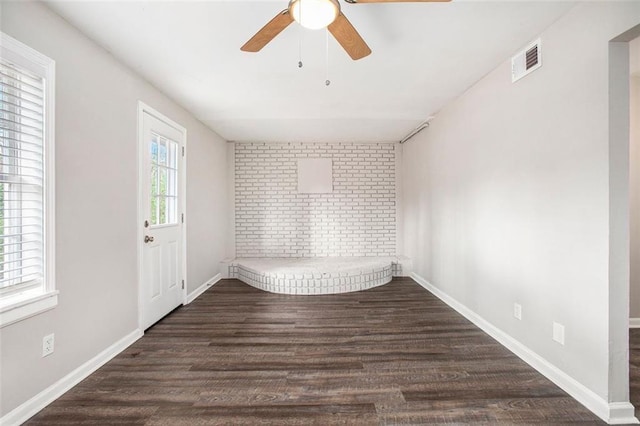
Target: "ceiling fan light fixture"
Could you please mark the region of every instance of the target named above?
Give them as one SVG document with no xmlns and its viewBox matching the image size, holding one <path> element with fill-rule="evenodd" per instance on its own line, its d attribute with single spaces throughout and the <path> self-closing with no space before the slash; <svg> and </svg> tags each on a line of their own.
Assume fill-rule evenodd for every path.
<svg viewBox="0 0 640 426">
<path fill-rule="evenodd" d="M 340 7 L 337 0 L 291 0 L 289 6 L 289 10 L 295 21 L 304 27 L 310 29 L 319 29 L 327 27 L 336 19 L 340 12 Z"/>
</svg>

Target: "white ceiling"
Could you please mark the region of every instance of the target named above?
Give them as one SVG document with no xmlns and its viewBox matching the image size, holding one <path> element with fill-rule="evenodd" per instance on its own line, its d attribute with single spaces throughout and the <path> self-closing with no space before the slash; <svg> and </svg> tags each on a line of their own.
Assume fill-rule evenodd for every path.
<svg viewBox="0 0 640 426">
<path fill-rule="evenodd" d="M 328 52 L 330 86 L 326 86 L 326 31 L 303 30 L 295 22 L 259 53 L 240 52 L 240 47 L 269 20 L 287 6 L 287 0 L 273 1 L 98 1 L 86 2 L 53 0 L 48 2 L 51 8 L 182 105 L 228 141 L 398 141 L 426 118 L 434 114 L 503 61 L 518 51 L 573 6 L 574 2 L 538 1 L 456 1 L 445 3 L 342 4 L 343 11 L 372 49 L 372 55 L 353 62 L 333 39 L 329 39 Z M 303 68 L 297 66 L 301 39 Z"/>
</svg>

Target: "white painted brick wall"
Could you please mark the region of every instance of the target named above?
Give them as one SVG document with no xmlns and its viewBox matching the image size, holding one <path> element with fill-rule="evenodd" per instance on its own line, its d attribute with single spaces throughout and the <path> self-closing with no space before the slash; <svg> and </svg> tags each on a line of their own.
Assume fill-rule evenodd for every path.
<svg viewBox="0 0 640 426">
<path fill-rule="evenodd" d="M 235 143 L 235 212 L 236 256 L 244 258 L 253 257 L 374 256 L 395 256 L 396 238 L 395 152 L 393 143 L 368 144 L 317 143 Z M 297 158 L 331 158 L 333 162 L 333 194 L 297 194 Z"/>
</svg>

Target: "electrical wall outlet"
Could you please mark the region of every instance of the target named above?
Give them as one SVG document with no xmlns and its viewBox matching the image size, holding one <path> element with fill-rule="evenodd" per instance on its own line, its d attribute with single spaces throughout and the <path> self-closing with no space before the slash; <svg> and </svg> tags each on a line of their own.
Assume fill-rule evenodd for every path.
<svg viewBox="0 0 640 426">
<path fill-rule="evenodd" d="M 53 333 L 48 335 L 43 338 L 42 355 L 42 357 L 48 356 L 54 352 L 54 335 Z"/>
<path fill-rule="evenodd" d="M 519 304 L 514 302 L 513 315 L 516 319 L 521 320 L 522 318 L 522 306 Z"/>
<path fill-rule="evenodd" d="M 556 322 L 553 322 L 553 340 L 563 345 L 564 345 L 565 341 L 565 328 L 563 325 Z"/>
</svg>

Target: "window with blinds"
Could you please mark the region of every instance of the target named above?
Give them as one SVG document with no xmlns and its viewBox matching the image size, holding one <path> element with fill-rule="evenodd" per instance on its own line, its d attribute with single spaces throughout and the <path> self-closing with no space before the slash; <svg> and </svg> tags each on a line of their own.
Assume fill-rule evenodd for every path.
<svg viewBox="0 0 640 426">
<path fill-rule="evenodd" d="M 20 291 L 33 286 L 41 286 L 44 277 L 43 256 L 43 185 L 44 79 L 1 58 L 0 65 L 0 237 L 0 293 Z"/>
<path fill-rule="evenodd" d="M 0 33 L 0 327 L 7 325 L 51 308 L 58 304 L 54 283 L 53 220 L 53 109 L 54 61 L 3 33 Z"/>
</svg>

